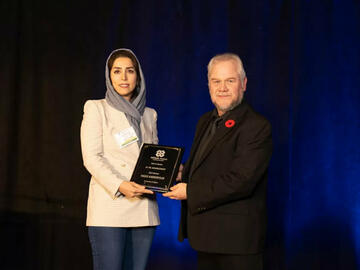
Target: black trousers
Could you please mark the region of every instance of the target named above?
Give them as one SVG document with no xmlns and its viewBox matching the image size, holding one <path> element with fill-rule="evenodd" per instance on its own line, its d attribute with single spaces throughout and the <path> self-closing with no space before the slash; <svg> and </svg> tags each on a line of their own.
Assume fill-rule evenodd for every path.
<svg viewBox="0 0 360 270">
<path fill-rule="evenodd" d="M 263 270 L 263 253 L 257 254 L 246 255 L 222 254 L 210 253 L 198 252 L 198 261 L 197 270 Z"/>
</svg>

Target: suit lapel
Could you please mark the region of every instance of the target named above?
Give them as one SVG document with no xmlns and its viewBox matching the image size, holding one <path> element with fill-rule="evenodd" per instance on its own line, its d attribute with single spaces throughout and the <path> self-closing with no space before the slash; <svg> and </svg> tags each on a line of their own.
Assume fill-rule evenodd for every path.
<svg viewBox="0 0 360 270">
<path fill-rule="evenodd" d="M 210 124 L 211 118 L 212 118 L 211 113 L 208 113 L 208 114 L 204 120 L 200 122 L 199 121 L 199 126 L 195 134 L 195 136 L 189 157 L 186 163 L 188 165 L 192 164 L 194 161 L 195 154 L 198 149 L 201 139 L 204 135 L 205 131 L 206 131 L 209 124 Z M 184 175 L 190 173 L 190 167 L 192 166 L 187 166 L 183 169 L 187 169 L 186 170 L 184 173 Z"/>
<path fill-rule="evenodd" d="M 233 127 L 228 128 L 224 125 L 226 121 L 227 120 L 224 120 L 217 129 L 217 130 L 214 136 L 210 142 L 209 143 L 202 156 L 199 160 L 199 163 L 201 163 L 213 149 L 221 140 L 224 137 L 229 133 L 233 131 Z"/>
<path fill-rule="evenodd" d="M 247 108 L 247 104 L 246 103 L 242 103 L 228 114 L 218 128 L 214 136 L 206 148 L 202 156 L 198 158 L 198 162 L 194 165 L 193 172 L 197 169 L 206 158 L 211 152 L 216 145 L 220 143 L 223 138 L 230 133 L 236 130 L 238 125 L 240 124 L 240 121 Z M 194 152 L 197 150 L 200 140 L 200 138 L 202 138 L 204 131 L 207 128 L 203 128 L 202 135 L 202 136 L 198 136 L 198 138 L 196 148 Z M 228 120 L 233 120 L 235 125 L 231 125 L 231 123 L 226 121 L 230 121 Z M 209 123 L 211 119 L 209 116 L 206 127 Z"/>
<path fill-rule="evenodd" d="M 194 167 L 192 171 L 194 172 L 199 166 L 206 158 L 216 145 L 220 142 L 222 138 L 232 131 L 232 128 L 226 128 L 224 125 L 224 121 L 219 128 L 217 130 L 214 136 L 209 143 L 206 148 L 204 152 L 201 157 L 198 158 L 196 164 L 193 165 Z"/>
<path fill-rule="evenodd" d="M 194 141 L 194 149 L 193 154 L 195 153 L 198 148 L 199 145 L 204 134 L 208 127 L 211 122 L 212 116 L 211 118 L 211 114 L 209 114 L 209 115 L 204 121 L 202 125 L 202 126 L 199 127 L 199 131 L 197 136 L 196 137 Z"/>
</svg>

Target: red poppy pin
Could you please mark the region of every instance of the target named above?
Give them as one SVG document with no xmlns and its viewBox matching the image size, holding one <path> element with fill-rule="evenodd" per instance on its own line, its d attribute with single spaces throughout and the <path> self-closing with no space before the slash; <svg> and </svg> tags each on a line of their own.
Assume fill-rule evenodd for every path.
<svg viewBox="0 0 360 270">
<path fill-rule="evenodd" d="M 230 119 L 231 120 L 227 120 L 225 123 L 225 126 L 228 128 L 230 128 L 234 126 L 235 125 L 235 121 Z"/>
</svg>

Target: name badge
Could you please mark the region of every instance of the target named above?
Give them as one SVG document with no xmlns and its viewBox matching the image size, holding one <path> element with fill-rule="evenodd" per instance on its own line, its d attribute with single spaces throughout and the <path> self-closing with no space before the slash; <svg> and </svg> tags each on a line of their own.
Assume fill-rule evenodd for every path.
<svg viewBox="0 0 360 270">
<path fill-rule="evenodd" d="M 122 148 L 126 147 L 126 146 L 138 141 L 139 140 L 133 127 L 129 127 L 119 132 L 114 134 L 116 140 L 121 149 Z"/>
</svg>

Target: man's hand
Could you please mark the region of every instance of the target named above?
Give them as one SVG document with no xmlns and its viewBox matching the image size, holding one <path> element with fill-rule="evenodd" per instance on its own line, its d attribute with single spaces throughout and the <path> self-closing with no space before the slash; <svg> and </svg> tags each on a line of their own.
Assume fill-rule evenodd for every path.
<svg viewBox="0 0 360 270">
<path fill-rule="evenodd" d="M 187 184 L 185 183 L 179 183 L 169 189 L 172 191 L 163 194 L 164 197 L 167 197 L 171 199 L 180 200 L 186 200 L 187 198 L 186 190 L 187 186 Z"/>
<path fill-rule="evenodd" d="M 180 164 L 178 172 L 176 179 L 176 181 L 181 181 L 183 168 L 183 164 Z"/>
<path fill-rule="evenodd" d="M 118 190 L 125 196 L 128 198 L 134 198 L 134 197 L 143 195 L 144 193 L 149 194 L 153 194 L 153 191 L 146 189 L 145 186 L 140 185 L 134 182 L 124 181 L 123 181 Z"/>
</svg>

